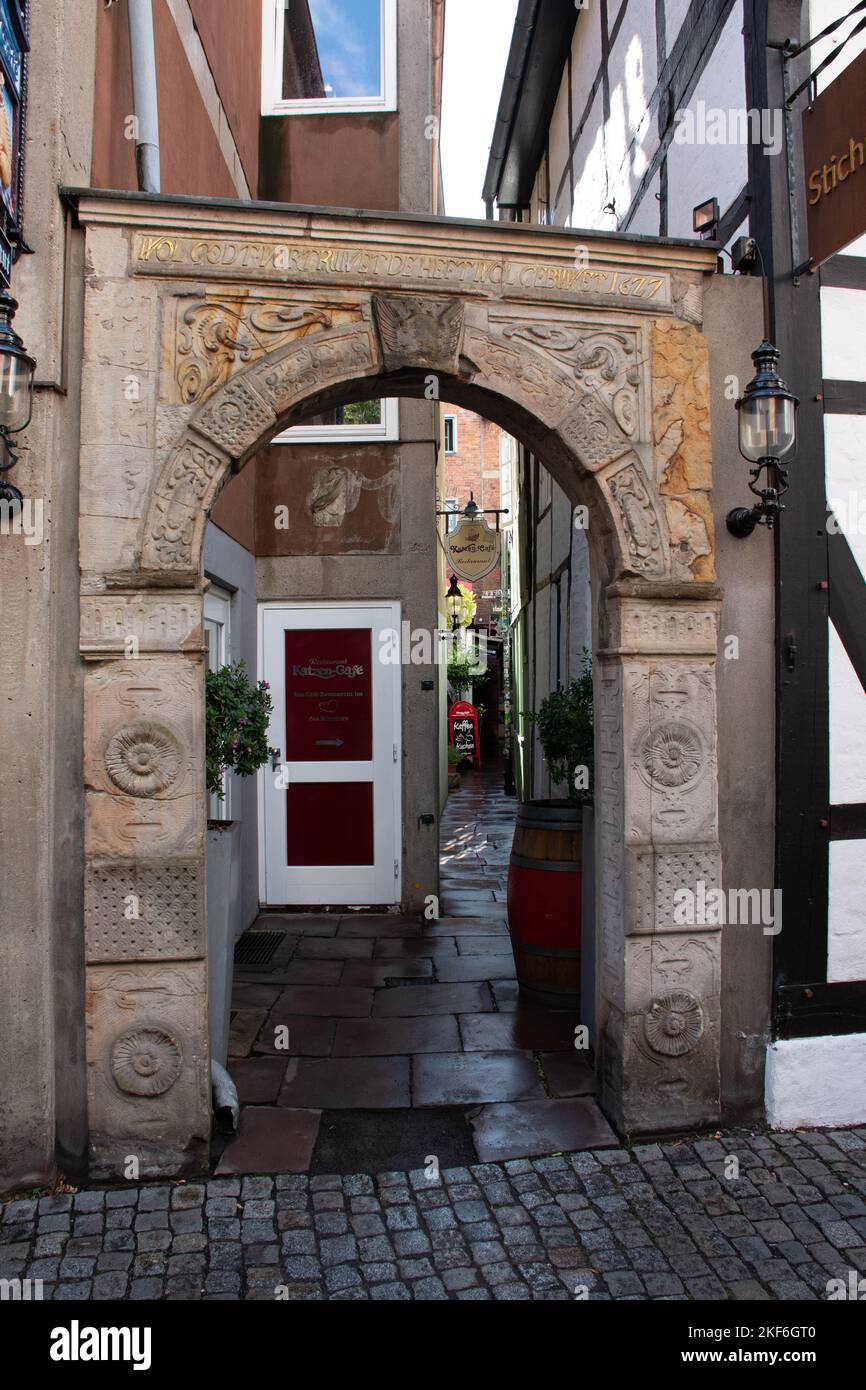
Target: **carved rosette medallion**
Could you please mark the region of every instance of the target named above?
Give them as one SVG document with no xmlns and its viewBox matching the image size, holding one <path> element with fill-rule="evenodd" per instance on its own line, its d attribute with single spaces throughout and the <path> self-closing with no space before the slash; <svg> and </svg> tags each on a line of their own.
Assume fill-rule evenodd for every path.
<svg viewBox="0 0 866 1390">
<path fill-rule="evenodd" d="M 111 1054 L 110 1065 L 113 1079 L 120 1090 L 130 1095 L 152 1097 L 165 1093 L 174 1085 L 182 1069 L 182 1049 L 176 1038 L 162 1027 L 142 1027 L 125 1032 L 115 1041 Z"/>
<path fill-rule="evenodd" d="M 638 760 L 640 769 L 647 783 L 666 789 L 682 789 L 688 787 L 698 779 L 704 767 L 705 762 L 703 745 L 697 730 L 683 720 L 676 720 L 651 727 L 644 735 L 640 745 Z"/>
<path fill-rule="evenodd" d="M 685 991 L 677 991 L 654 1000 L 644 1017 L 644 1030 L 647 1042 L 654 1051 L 665 1056 L 681 1056 L 693 1049 L 703 1036 L 704 1028 L 704 1014 L 700 1001 L 693 995 Z"/>
<path fill-rule="evenodd" d="M 148 721 L 140 721 L 118 731 L 109 742 L 105 756 L 106 769 L 111 780 L 120 790 L 133 796 L 148 797 L 166 790 L 177 779 L 182 759 L 182 749 L 179 739 L 166 725 Z"/>
</svg>

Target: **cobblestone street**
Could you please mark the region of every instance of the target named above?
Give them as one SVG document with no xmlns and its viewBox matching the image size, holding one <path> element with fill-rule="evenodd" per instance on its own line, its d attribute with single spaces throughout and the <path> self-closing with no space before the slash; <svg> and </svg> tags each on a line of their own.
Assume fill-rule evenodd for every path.
<svg viewBox="0 0 866 1390">
<path fill-rule="evenodd" d="M 87 1191 L 9 1202 L 2 1211 L 0 1277 L 41 1279 L 45 1299 L 564 1300 L 585 1296 L 592 1300 L 826 1300 L 828 1280 L 866 1273 L 866 1129 L 852 1131 L 725 1136 L 443 1170 L 438 1181 L 420 1171 L 344 1176 L 276 1175 Z M 723 1174 L 731 1156 L 738 1160 L 740 1177 L 728 1180 Z"/>
</svg>

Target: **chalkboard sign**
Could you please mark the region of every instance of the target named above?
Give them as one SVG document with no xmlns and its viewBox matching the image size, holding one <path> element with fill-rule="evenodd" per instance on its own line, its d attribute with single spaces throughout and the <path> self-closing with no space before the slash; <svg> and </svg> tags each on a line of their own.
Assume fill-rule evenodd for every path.
<svg viewBox="0 0 866 1390">
<path fill-rule="evenodd" d="M 480 747 L 477 709 L 467 701 L 458 701 L 449 709 L 449 741 L 463 757 L 480 765 Z"/>
</svg>

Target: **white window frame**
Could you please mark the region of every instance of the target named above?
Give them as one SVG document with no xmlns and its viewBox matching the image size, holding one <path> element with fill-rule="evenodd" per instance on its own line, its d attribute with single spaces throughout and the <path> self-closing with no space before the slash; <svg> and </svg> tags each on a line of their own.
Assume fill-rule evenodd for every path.
<svg viewBox="0 0 866 1390">
<path fill-rule="evenodd" d="M 281 95 L 282 81 L 285 0 L 262 0 L 262 115 L 320 114 L 324 113 L 393 111 L 397 109 L 397 0 L 381 0 L 381 59 L 382 89 L 377 97 L 317 98 L 284 99 Z"/>
<path fill-rule="evenodd" d="M 445 414 L 443 417 L 443 452 L 450 457 L 458 453 L 458 439 L 457 418 L 456 414 Z M 452 446 L 449 450 L 447 446 L 447 423 L 450 419 L 452 423 Z"/>
<path fill-rule="evenodd" d="M 380 424 L 300 425 L 291 427 L 272 439 L 271 444 L 320 443 L 340 443 L 380 441 L 395 441 L 399 439 L 399 398 L 387 398 L 382 400 L 382 418 Z"/>
<path fill-rule="evenodd" d="M 217 669 L 231 663 L 231 593 L 212 583 L 204 594 L 203 617 L 206 632 L 209 623 L 217 626 Z M 231 821 L 232 777 L 224 773 L 223 784 L 224 799 L 220 800 L 216 793 L 208 793 L 208 819 L 216 821 Z"/>
<path fill-rule="evenodd" d="M 444 499 L 444 509 L 448 514 L 446 517 L 446 535 L 455 530 L 459 520 L 459 499 L 455 497 L 448 497 Z"/>
</svg>

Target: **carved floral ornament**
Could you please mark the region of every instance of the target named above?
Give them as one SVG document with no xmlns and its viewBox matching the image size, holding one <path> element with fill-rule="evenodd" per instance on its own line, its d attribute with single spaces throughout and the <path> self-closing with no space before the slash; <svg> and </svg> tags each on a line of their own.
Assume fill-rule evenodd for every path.
<svg viewBox="0 0 866 1390">
<path fill-rule="evenodd" d="M 637 355 L 637 336 L 634 331 L 584 330 L 546 323 L 512 323 L 504 329 L 504 337 L 512 339 L 522 339 L 543 350 L 572 369 L 575 379 L 588 394 L 600 397 L 611 412 L 618 426 L 629 439 L 637 438 L 639 432 L 640 414 L 639 388 L 641 381 L 640 364 Z"/>
<path fill-rule="evenodd" d="M 644 1016 L 644 1030 L 647 1042 L 654 1051 L 664 1056 L 681 1056 L 693 1049 L 703 1035 L 705 1023 L 703 1010 L 700 1001 L 687 991 L 677 991 L 655 999 Z"/>
<path fill-rule="evenodd" d="M 144 720 L 122 728 L 111 739 L 105 753 L 106 770 L 113 783 L 122 791 L 134 796 L 149 797 L 165 790 L 174 783 L 180 770 L 183 754 L 180 739 L 167 725 Z"/>
<path fill-rule="evenodd" d="M 120 1090 L 130 1095 L 145 1097 L 162 1095 L 174 1085 L 182 1069 L 183 1058 L 181 1046 L 177 1039 L 163 1027 L 149 1026 L 132 1029 L 122 1034 L 114 1043 L 110 1058 L 110 1068 L 114 1081 Z"/>
<path fill-rule="evenodd" d="M 204 300 L 189 305 L 179 315 L 176 331 L 176 358 L 175 375 L 181 402 L 185 404 L 200 404 L 236 371 L 303 334 L 329 329 L 334 321 L 334 308 L 306 303 L 290 303 L 262 301 L 249 305 L 239 301 Z"/>
<path fill-rule="evenodd" d="M 647 784 L 667 790 L 684 790 L 696 782 L 705 768 L 705 752 L 699 732 L 690 724 L 680 718 L 649 727 L 640 740 L 637 756 L 639 770 Z"/>
<path fill-rule="evenodd" d="M 657 575 L 665 572 L 665 559 L 660 526 L 646 481 L 639 468 L 630 464 L 608 479 L 607 484 L 621 521 L 630 565 L 638 573 Z"/>
</svg>

